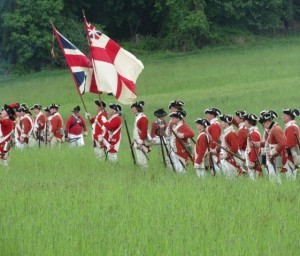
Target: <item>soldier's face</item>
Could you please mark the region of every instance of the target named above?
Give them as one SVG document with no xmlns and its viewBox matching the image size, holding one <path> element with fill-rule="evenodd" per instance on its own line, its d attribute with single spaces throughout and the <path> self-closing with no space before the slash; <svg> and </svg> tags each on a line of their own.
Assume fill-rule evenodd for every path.
<svg viewBox="0 0 300 256">
<path fill-rule="evenodd" d="M 39 109 L 35 108 L 34 107 L 33 111 L 36 116 L 40 111 Z"/>
<path fill-rule="evenodd" d="M 5 109 L 2 109 L 1 114 L 2 119 L 3 118 L 9 115 L 7 113 L 5 110 Z"/>
<path fill-rule="evenodd" d="M 198 125 L 196 126 L 198 131 L 200 132 L 204 130 L 206 128 L 202 125 L 200 124 L 196 124 Z"/>
<path fill-rule="evenodd" d="M 133 114 L 137 114 L 138 112 L 137 108 L 136 107 L 132 107 L 131 110 Z"/>
<path fill-rule="evenodd" d="M 248 121 L 249 120 L 245 120 L 245 126 L 248 128 L 252 127 L 251 126 Z"/>
<path fill-rule="evenodd" d="M 282 117 L 283 122 L 286 123 L 290 121 L 291 119 L 291 117 L 289 115 L 285 114 L 283 114 Z"/>
<path fill-rule="evenodd" d="M 209 121 L 213 119 L 214 117 L 215 116 L 209 113 L 208 114 L 207 112 L 206 117 L 208 120 Z"/>
<path fill-rule="evenodd" d="M 113 114 L 114 116 L 115 112 L 113 109 L 109 109 L 108 112 L 108 114 L 112 116 Z"/>
</svg>

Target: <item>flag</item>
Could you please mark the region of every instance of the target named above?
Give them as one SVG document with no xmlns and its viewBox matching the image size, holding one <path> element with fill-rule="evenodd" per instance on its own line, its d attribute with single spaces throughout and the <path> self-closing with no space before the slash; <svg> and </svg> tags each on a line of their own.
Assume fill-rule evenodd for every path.
<svg viewBox="0 0 300 256">
<path fill-rule="evenodd" d="M 80 94 L 82 94 L 85 92 L 95 93 L 99 93 L 96 83 L 93 71 L 93 67 L 91 62 L 88 57 L 83 54 L 79 49 L 66 38 L 53 26 L 53 30 L 57 40 L 64 54 L 66 60 L 71 72 L 77 89 Z"/>
<path fill-rule="evenodd" d="M 118 101 L 124 104 L 132 104 L 136 99 L 136 80 L 144 68 L 142 62 L 129 52 L 124 49 L 114 41 L 98 30 L 92 25 L 87 22 L 84 16 L 85 27 L 89 43 L 96 81 L 98 89 L 104 92 L 111 93 L 115 96 Z"/>
</svg>

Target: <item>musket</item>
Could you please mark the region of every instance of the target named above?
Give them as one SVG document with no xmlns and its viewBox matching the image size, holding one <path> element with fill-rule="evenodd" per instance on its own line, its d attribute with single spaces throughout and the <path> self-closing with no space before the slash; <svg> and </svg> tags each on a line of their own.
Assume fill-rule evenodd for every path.
<svg viewBox="0 0 300 256">
<path fill-rule="evenodd" d="M 167 168 L 167 166 L 164 150 L 163 145 L 163 141 L 161 140 L 163 140 L 161 135 L 159 135 L 160 140 L 161 144 L 161 148 L 163 161 L 165 168 Z"/>
<path fill-rule="evenodd" d="M 39 149 L 41 147 L 40 138 L 41 131 L 39 129 L 38 132 L 38 141 Z"/>
<path fill-rule="evenodd" d="M 48 127 L 47 120 L 46 122 L 45 135 L 45 144 L 47 147 L 47 139 Z"/>
<path fill-rule="evenodd" d="M 167 168 L 167 164 L 164 151 L 163 144 L 162 139 L 163 141 L 162 135 L 163 137 L 162 132 L 160 125 L 162 124 L 162 121 L 159 119 L 157 119 L 157 124 L 156 131 L 159 135 L 161 147 L 161 149 L 163 161 L 165 168 Z"/>
<path fill-rule="evenodd" d="M 248 130 L 247 128 L 248 133 L 248 137 L 250 142 L 253 144 L 253 148 L 255 153 L 256 161 L 258 164 L 261 170 L 262 170 L 261 164 L 259 158 L 258 154 L 254 145 L 254 143 L 250 134 L 249 128 Z M 254 178 L 255 176 L 255 171 L 254 173 Z"/>
<path fill-rule="evenodd" d="M 231 155 L 237 158 L 243 162 L 245 162 L 245 160 L 238 155 L 229 150 L 218 143 L 212 140 L 209 141 L 211 141 L 216 145 L 220 147 L 220 148 L 224 150 Z"/>
<path fill-rule="evenodd" d="M 162 141 L 168 156 L 173 170 L 175 173 L 176 171 L 173 161 L 171 157 L 170 152 L 168 148 L 164 139 L 163 137 L 162 140 Z"/>
<path fill-rule="evenodd" d="M 142 148 L 137 149 L 140 150 L 141 150 L 141 151 L 148 161 L 149 161 L 149 159 L 147 155 L 147 154 L 143 148 L 143 144 L 141 147 Z M 135 140 L 133 141 L 137 144 L 139 143 Z M 134 144 L 132 144 L 131 146 L 132 148 Z"/>
<path fill-rule="evenodd" d="M 175 137 L 179 142 L 183 148 L 184 148 L 192 162 L 193 162 L 193 158 L 191 154 L 188 150 L 185 144 L 182 140 L 182 139 L 178 137 L 178 136 L 174 131 L 170 125 L 170 129 L 172 133 L 173 133 Z"/>
<path fill-rule="evenodd" d="M 132 146 L 132 144 L 128 128 L 127 122 L 125 116 L 125 114 L 123 114 L 123 118 L 125 125 L 127 135 L 129 143 L 129 146 L 131 150 L 131 153 L 134 165 L 136 165 L 137 164 L 136 159 Z"/>
<path fill-rule="evenodd" d="M 211 150 L 209 144 L 208 137 L 207 139 L 207 135 L 205 132 L 205 137 L 208 150 L 209 158 L 209 160 L 211 163 L 213 171 L 213 175 L 215 176 L 216 175 L 216 171 L 214 162 L 212 157 Z"/>
</svg>

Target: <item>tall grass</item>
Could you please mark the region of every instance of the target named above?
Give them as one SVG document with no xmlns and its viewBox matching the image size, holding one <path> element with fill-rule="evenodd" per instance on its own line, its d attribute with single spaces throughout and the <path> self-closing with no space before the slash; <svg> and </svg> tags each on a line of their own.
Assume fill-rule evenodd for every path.
<svg viewBox="0 0 300 256">
<path fill-rule="evenodd" d="M 132 165 L 125 131 L 120 149 L 119 163 L 114 165 L 96 160 L 91 145 L 91 139 L 86 139 L 87 145 L 83 148 L 71 149 L 64 145 L 57 151 L 46 148 L 20 151 L 12 149 L 9 169 L 0 167 L 0 255 L 298 255 L 300 250 L 299 220 L 299 181 L 289 182 L 283 179 L 282 185 L 270 182 L 265 178 L 253 182 L 242 176 L 233 180 L 209 176 L 204 180 L 197 179 L 190 165 L 186 175 L 177 175 L 163 167 L 159 148 L 154 148 L 150 155 L 150 169 L 142 170 Z M 194 127 L 193 120 L 202 115 L 205 108 L 214 106 L 229 114 L 241 109 L 256 113 L 263 109 L 271 108 L 279 112 L 284 107 L 299 107 L 298 73 L 299 47 L 299 37 L 263 45 L 232 48 L 206 49 L 200 52 L 184 55 L 147 56 L 143 58 L 145 69 L 138 81 L 138 96 L 146 101 L 145 111 L 151 119 L 155 110 L 160 107 L 166 108 L 172 99 L 185 100 L 189 123 Z M 65 119 L 76 104 L 81 104 L 69 72 L 65 70 L 41 73 L 20 78 L 4 79 L 0 81 L 0 104 L 18 101 L 30 104 L 39 103 L 47 105 L 53 102 L 62 104 L 61 111 Z M 93 113 L 95 95 L 84 95 L 89 112 Z M 133 120 L 129 107 L 123 107 L 131 129 Z M 103 95 L 105 102 L 114 102 L 113 98 Z"/>
</svg>

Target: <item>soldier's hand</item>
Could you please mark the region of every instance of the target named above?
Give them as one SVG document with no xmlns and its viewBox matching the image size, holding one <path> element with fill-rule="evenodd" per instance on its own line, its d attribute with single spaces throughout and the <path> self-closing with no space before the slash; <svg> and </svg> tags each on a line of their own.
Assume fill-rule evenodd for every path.
<svg viewBox="0 0 300 256">
<path fill-rule="evenodd" d="M 24 137 L 20 137 L 20 142 L 23 143 L 24 143 Z"/>
<path fill-rule="evenodd" d="M 211 149 L 210 152 L 212 155 L 216 155 L 217 153 L 216 149 Z"/>
<path fill-rule="evenodd" d="M 91 115 L 89 112 L 85 112 L 85 117 L 86 119 L 90 119 Z"/>
<path fill-rule="evenodd" d="M 83 133 L 83 137 L 84 135 L 86 137 L 88 134 L 87 130 L 86 132 L 85 130 Z"/>
<path fill-rule="evenodd" d="M 142 149 L 142 144 L 137 144 L 136 148 L 138 149 Z"/>
</svg>

